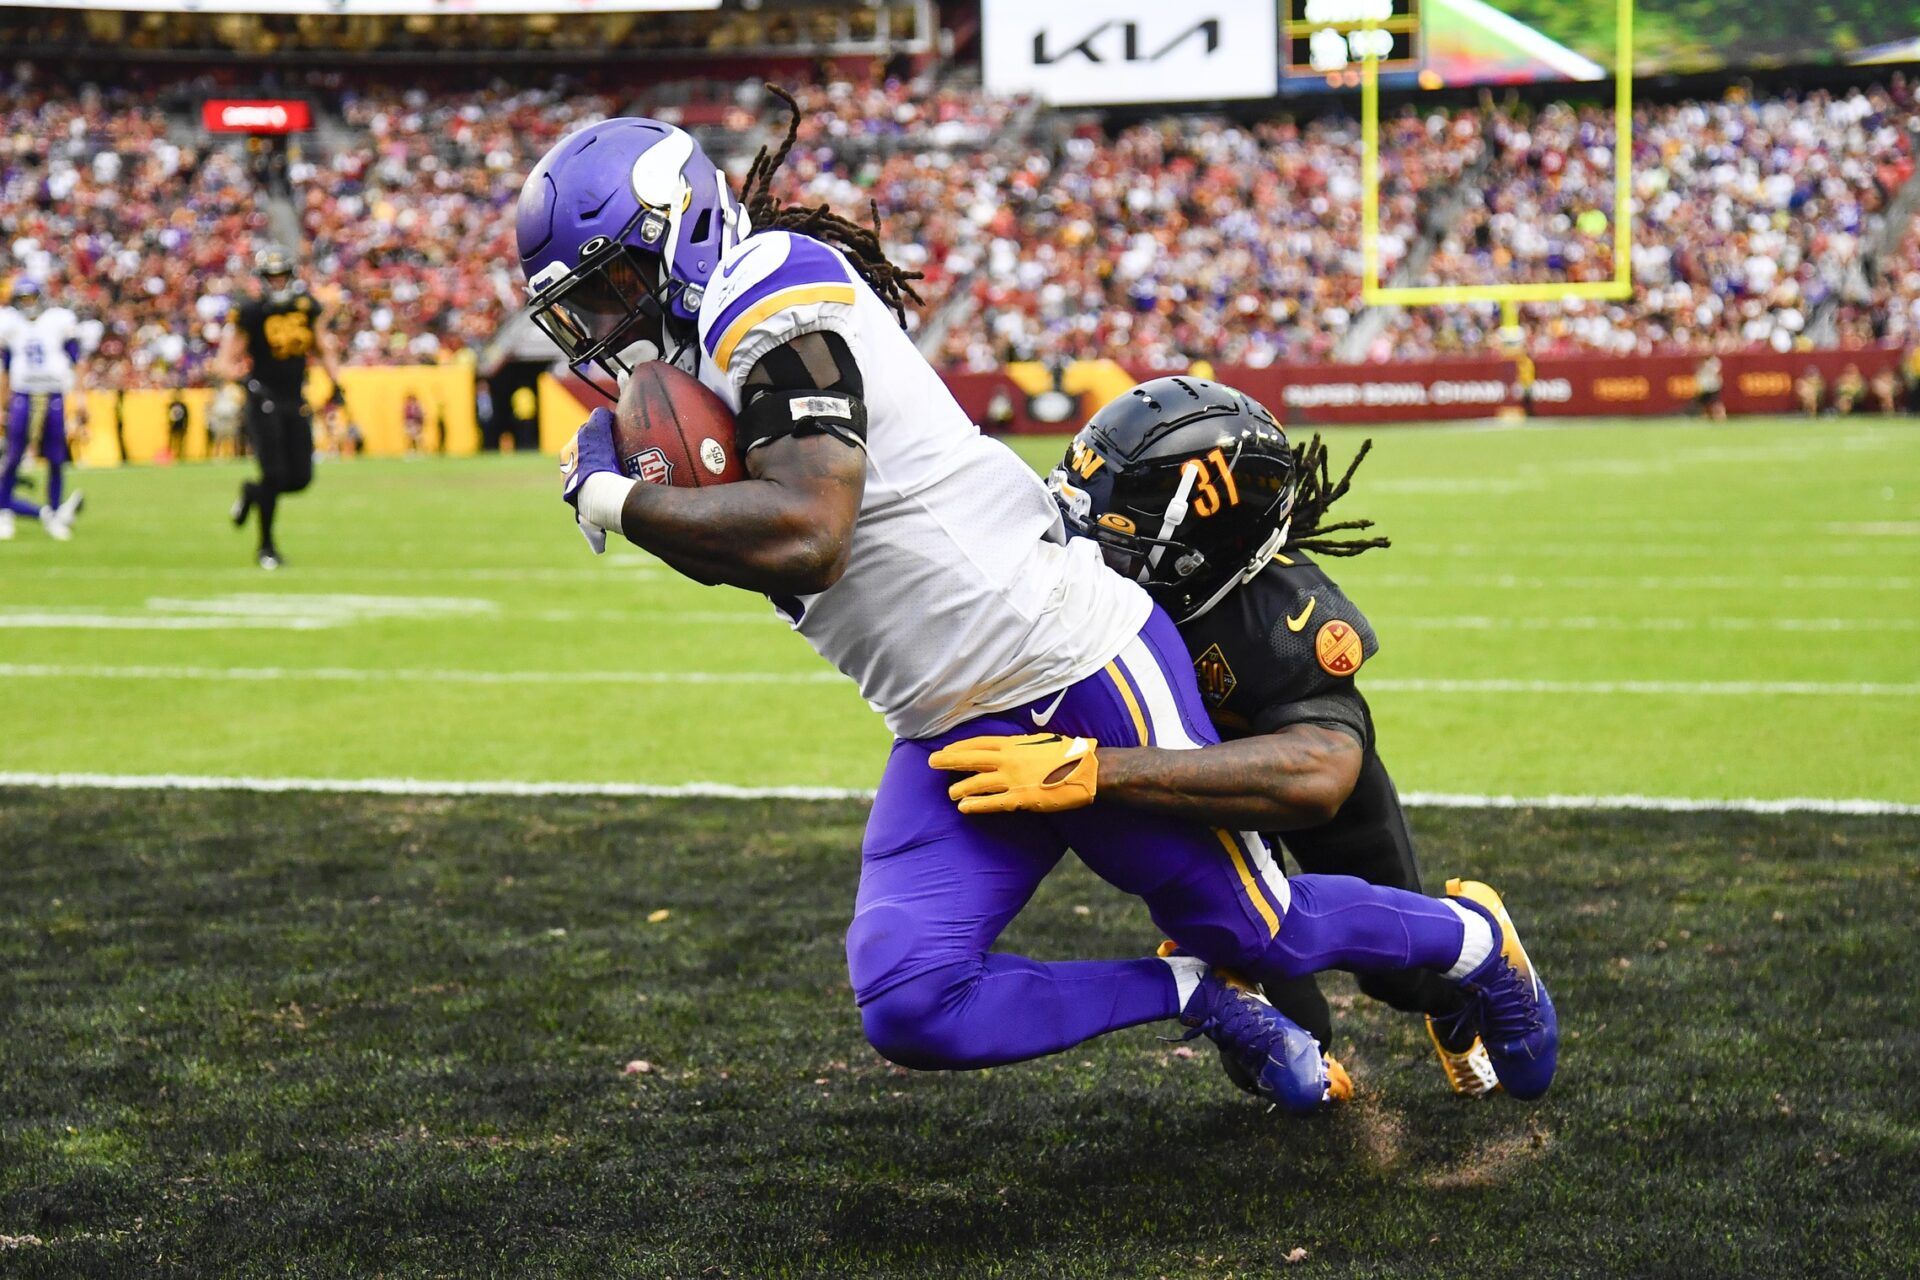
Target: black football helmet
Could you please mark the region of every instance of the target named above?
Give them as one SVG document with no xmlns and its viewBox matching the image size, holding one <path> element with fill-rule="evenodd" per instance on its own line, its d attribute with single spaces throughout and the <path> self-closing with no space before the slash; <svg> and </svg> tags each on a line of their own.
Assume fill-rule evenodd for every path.
<svg viewBox="0 0 1920 1280">
<path fill-rule="evenodd" d="M 296 266 L 292 253 L 278 243 L 267 243 L 257 250 L 254 259 L 254 270 L 261 282 L 264 296 L 273 303 L 278 305 L 303 288 L 295 274 Z"/>
<path fill-rule="evenodd" d="M 1285 542 L 1295 494 L 1295 457 L 1282 428 L 1262 405 L 1232 388 L 1200 378 L 1175 375 L 1145 382 L 1101 408 L 1072 440 L 1066 457 L 1048 479 L 1070 533 L 1097 539 L 1110 566 L 1141 584 L 1178 622 L 1204 614 L 1233 588 L 1259 574 Z"/>
</svg>

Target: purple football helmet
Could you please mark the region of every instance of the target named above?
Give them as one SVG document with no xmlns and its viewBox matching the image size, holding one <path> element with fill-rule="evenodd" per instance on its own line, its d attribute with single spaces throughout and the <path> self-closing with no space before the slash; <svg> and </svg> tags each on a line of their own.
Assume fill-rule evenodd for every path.
<svg viewBox="0 0 1920 1280">
<path fill-rule="evenodd" d="M 697 352 L 696 320 L 705 288 L 723 253 L 751 231 L 746 209 L 731 196 L 726 178 L 685 130 L 652 119 L 627 117 L 605 120 L 568 136 L 548 151 L 527 177 L 517 206 L 517 244 L 529 287 L 532 319 L 558 344 L 570 367 L 592 381 L 593 365 L 619 382 L 638 363 L 663 358 L 690 370 Z"/>
</svg>

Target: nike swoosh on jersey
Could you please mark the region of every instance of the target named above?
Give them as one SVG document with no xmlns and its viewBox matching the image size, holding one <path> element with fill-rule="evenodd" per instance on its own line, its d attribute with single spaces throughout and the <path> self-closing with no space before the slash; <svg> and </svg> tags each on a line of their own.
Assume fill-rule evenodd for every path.
<svg viewBox="0 0 1920 1280">
<path fill-rule="evenodd" d="M 1043 712 L 1037 711 L 1029 712 L 1035 727 L 1044 727 L 1048 724 L 1066 696 L 1067 690 L 1063 688 Z"/>
<path fill-rule="evenodd" d="M 1296 616 L 1289 616 L 1285 618 L 1286 625 L 1290 631 L 1297 633 L 1303 629 L 1313 612 L 1317 601 L 1317 597 L 1310 596 L 1304 609 Z"/>
<path fill-rule="evenodd" d="M 726 279 L 730 279 L 735 269 L 748 257 L 753 255 L 763 245 L 752 245 L 721 269 L 721 276 Z"/>
</svg>

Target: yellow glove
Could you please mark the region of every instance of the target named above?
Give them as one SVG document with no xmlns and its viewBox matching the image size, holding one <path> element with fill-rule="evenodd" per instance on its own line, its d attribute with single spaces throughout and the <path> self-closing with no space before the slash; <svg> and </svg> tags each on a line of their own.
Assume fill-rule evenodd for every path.
<svg viewBox="0 0 1920 1280">
<path fill-rule="evenodd" d="M 1045 734 L 982 736 L 955 742 L 934 753 L 929 762 L 934 768 L 973 774 L 954 783 L 948 791 L 962 813 L 1055 812 L 1081 808 L 1094 802 L 1097 786 L 1097 742 L 1090 738 Z"/>
</svg>

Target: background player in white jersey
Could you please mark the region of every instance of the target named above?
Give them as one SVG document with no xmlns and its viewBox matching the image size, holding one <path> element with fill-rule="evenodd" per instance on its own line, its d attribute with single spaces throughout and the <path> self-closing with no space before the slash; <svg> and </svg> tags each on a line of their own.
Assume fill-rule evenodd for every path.
<svg viewBox="0 0 1920 1280">
<path fill-rule="evenodd" d="M 536 317 L 576 365 L 620 378 L 639 360 L 665 358 L 692 370 L 735 411 L 749 479 L 704 490 L 637 484 L 620 473 L 607 410 L 596 410 L 565 455 L 565 494 L 591 540 L 614 528 L 692 577 L 764 592 L 813 647 L 853 679 L 897 735 L 870 819 L 847 958 L 868 1039 L 892 1060 L 922 1069 L 984 1066 L 1040 1056 L 1121 1027 L 1174 1017 L 1236 1056 L 1268 1098 L 1311 1111 L 1339 1089 L 1314 1039 L 1222 972 L 1226 965 L 1264 981 L 1325 969 L 1435 969 L 1463 987 L 1509 1093 L 1532 1098 L 1550 1084 L 1558 1038 L 1551 1006 L 1497 901 L 1438 900 L 1345 877 L 1282 878 L 1260 837 L 1098 803 L 1067 812 L 973 817 L 955 811 L 932 755 L 972 736 L 1032 732 L 1187 748 L 1216 741 L 1177 630 L 1139 586 L 1107 570 L 1092 542 L 1069 543 L 1046 487 L 1010 450 L 978 433 L 898 324 L 913 279 L 888 263 L 875 235 L 822 211 L 779 207 L 766 185 L 789 148 L 756 160 L 741 204 L 689 134 L 656 120 L 606 120 L 562 140 L 531 172 L 520 201 L 517 232 Z M 1108 881 L 1142 899 L 1185 956 L 1047 964 L 988 950 L 1069 846 Z M 1293 489 L 1247 473 L 1245 498 L 1283 520 Z M 1209 484 L 1233 485 L 1232 459 Z"/>
<path fill-rule="evenodd" d="M 24 278 L 15 284 L 10 309 L 0 315 L 0 397 L 7 405 L 4 463 L 0 463 L 0 539 L 14 537 L 16 515 L 37 516 L 49 534 L 59 540 L 67 540 L 84 499 L 79 490 L 64 495 L 64 469 L 69 460 L 68 423 L 77 431 L 84 425 L 83 383 L 84 363 L 78 318 L 67 307 L 46 307 L 38 283 Z M 48 467 L 46 502 L 38 505 L 16 497 L 19 471 L 30 447 L 36 448 Z"/>
</svg>

